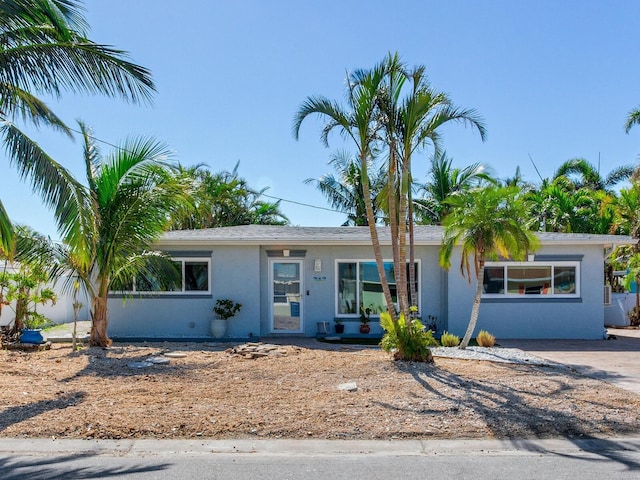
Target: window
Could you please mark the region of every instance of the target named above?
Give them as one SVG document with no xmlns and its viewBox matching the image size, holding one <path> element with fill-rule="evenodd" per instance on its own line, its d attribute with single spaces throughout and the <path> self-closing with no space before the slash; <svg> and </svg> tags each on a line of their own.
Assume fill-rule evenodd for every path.
<svg viewBox="0 0 640 480">
<path fill-rule="evenodd" d="M 503 295 L 514 296 L 543 295 L 551 297 L 579 297 L 579 262 L 513 262 L 509 263 L 487 262 L 484 272 L 483 291 L 484 296 L 497 297 Z"/>
<path fill-rule="evenodd" d="M 358 316 L 361 308 L 372 308 L 375 315 L 387 309 L 375 261 L 346 261 L 338 260 L 336 269 L 337 275 L 337 301 L 336 312 L 338 316 Z M 393 262 L 387 261 L 384 264 L 385 275 L 389 284 L 393 301 L 397 304 L 397 290 Z M 415 267 L 416 290 L 418 299 L 420 298 L 419 289 L 419 261 L 415 262 Z M 407 264 L 407 281 L 409 281 L 409 264 Z"/>
<path fill-rule="evenodd" d="M 186 293 L 209 292 L 209 281 L 210 259 L 200 258 L 173 258 L 172 261 L 179 275 L 179 279 L 177 284 L 169 288 L 152 275 L 138 275 L 126 291 L 137 293 Z"/>
</svg>

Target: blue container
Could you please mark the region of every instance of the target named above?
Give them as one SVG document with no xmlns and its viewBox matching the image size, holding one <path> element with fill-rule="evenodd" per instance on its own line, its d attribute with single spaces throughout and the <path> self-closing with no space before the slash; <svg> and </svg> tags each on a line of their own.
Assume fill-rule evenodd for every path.
<svg viewBox="0 0 640 480">
<path fill-rule="evenodd" d="M 21 343 L 34 344 L 40 344 L 45 342 L 40 329 L 23 329 L 21 332 L 20 339 Z"/>
</svg>

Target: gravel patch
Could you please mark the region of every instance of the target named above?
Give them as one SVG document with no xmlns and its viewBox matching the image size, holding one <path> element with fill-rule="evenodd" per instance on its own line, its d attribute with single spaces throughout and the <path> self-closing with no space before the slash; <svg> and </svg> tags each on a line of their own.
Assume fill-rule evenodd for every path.
<svg viewBox="0 0 640 480">
<path fill-rule="evenodd" d="M 477 347 L 471 346 L 463 350 L 457 347 L 439 347 L 431 348 L 431 351 L 434 356 L 460 359 L 475 360 L 484 360 L 488 361 L 506 363 L 525 364 L 541 366 L 550 366 L 559 367 L 563 365 L 526 353 L 518 348 L 487 347 Z"/>
</svg>

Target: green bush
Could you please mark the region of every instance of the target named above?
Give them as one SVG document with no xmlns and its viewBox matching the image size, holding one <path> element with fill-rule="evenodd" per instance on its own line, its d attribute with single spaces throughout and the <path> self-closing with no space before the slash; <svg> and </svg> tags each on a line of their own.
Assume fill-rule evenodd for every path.
<svg viewBox="0 0 640 480">
<path fill-rule="evenodd" d="M 460 343 L 460 339 L 458 336 L 451 334 L 446 331 L 441 335 L 440 342 L 442 346 L 447 347 L 455 347 L 459 345 Z"/>
<path fill-rule="evenodd" d="M 428 346 L 437 346 L 438 344 L 431 331 L 425 329 L 423 324 L 417 319 L 410 320 L 406 322 L 402 313 L 397 322 L 393 322 L 389 313 L 385 312 L 380 314 L 380 323 L 385 332 L 380 344 L 381 348 L 385 351 L 394 353 L 395 360 L 430 362 L 434 361 Z"/>
<path fill-rule="evenodd" d="M 479 346 L 484 347 L 493 347 L 495 344 L 495 337 L 491 334 L 485 330 L 481 330 L 478 334 L 476 338 L 476 340 Z"/>
</svg>

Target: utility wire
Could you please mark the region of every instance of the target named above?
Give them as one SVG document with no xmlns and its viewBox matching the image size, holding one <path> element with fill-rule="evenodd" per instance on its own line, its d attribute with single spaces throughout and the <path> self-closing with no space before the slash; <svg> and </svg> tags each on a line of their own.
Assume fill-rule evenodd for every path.
<svg viewBox="0 0 640 480">
<path fill-rule="evenodd" d="M 292 200 L 282 198 L 254 191 L 253 193 L 275 200 L 285 202 L 302 206 L 316 209 L 330 212 L 344 214 L 345 212 L 329 208 Z M 133 153 L 128 151 L 122 147 L 117 145 L 101 139 L 92 135 L 87 132 L 87 136 L 93 140 L 100 143 L 107 145 L 111 147 L 128 153 Z M 83 132 L 69 127 L 69 130 L 73 132 L 78 134 L 83 135 Z"/>
</svg>

